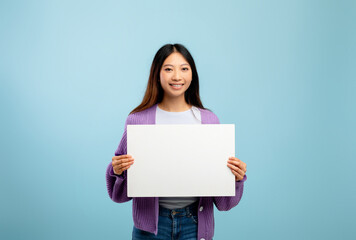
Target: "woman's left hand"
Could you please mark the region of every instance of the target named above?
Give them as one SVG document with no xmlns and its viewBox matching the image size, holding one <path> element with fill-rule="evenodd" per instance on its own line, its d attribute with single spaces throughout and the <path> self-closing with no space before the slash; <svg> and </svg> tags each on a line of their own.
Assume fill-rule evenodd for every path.
<svg viewBox="0 0 356 240">
<path fill-rule="evenodd" d="M 235 180 L 237 181 L 242 180 L 245 175 L 246 171 L 246 163 L 243 162 L 239 159 L 235 157 L 230 157 L 228 161 L 227 167 L 228 166 L 231 170 L 232 172 L 235 176 Z"/>
</svg>

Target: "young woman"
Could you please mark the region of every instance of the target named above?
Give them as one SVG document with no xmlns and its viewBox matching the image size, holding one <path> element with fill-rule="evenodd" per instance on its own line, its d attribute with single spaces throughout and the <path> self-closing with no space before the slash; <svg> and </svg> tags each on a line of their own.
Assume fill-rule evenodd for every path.
<svg viewBox="0 0 356 240">
<path fill-rule="evenodd" d="M 244 183 L 246 179 L 246 164 L 235 156 L 227 159 L 227 165 L 235 176 L 236 195 L 232 197 L 149 197 L 132 198 L 127 197 L 127 191 L 126 172 L 134 162 L 134 158 L 127 153 L 127 124 L 219 124 L 219 119 L 214 113 L 202 105 L 199 94 L 199 82 L 198 75 L 194 61 L 188 50 L 182 44 L 166 44 L 159 49 L 154 58 L 151 68 L 146 91 L 141 104 L 131 111 L 126 120 L 123 135 L 112 161 L 107 168 L 106 175 L 107 187 L 110 198 L 114 201 L 120 203 L 132 200 L 134 226 L 132 235 L 133 239 L 160 239 L 165 240 L 170 239 L 191 240 L 196 239 L 205 240 L 212 239 L 214 232 L 214 217 L 213 213 L 214 205 L 221 211 L 229 210 L 238 204 L 242 196 Z"/>
</svg>

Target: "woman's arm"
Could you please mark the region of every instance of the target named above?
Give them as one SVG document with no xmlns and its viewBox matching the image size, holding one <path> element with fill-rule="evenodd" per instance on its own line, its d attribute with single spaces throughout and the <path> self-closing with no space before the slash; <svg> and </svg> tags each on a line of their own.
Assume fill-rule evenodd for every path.
<svg viewBox="0 0 356 240">
<path fill-rule="evenodd" d="M 121 175 L 117 175 L 114 173 L 112 164 L 111 161 L 107 168 L 106 173 L 106 178 L 107 190 L 110 197 L 113 201 L 119 203 L 126 202 L 132 199 L 132 198 L 127 196 L 127 171 L 125 170 Z M 129 120 L 128 116 L 125 122 L 124 132 L 122 138 L 116 151 L 115 152 L 115 156 L 124 155 L 128 154 L 127 153 L 127 125 Z"/>
<path fill-rule="evenodd" d="M 213 201 L 215 205 L 219 211 L 227 211 L 234 207 L 239 203 L 241 199 L 243 194 L 244 182 L 246 181 L 247 177 L 245 174 L 242 179 L 240 178 L 241 180 L 235 182 L 235 196 L 229 197 L 213 197 Z M 219 118 L 214 114 L 212 115 L 216 118 L 210 123 L 215 124 L 220 124 Z M 247 167 L 244 164 L 245 168 Z"/>
<path fill-rule="evenodd" d="M 126 202 L 132 199 L 131 197 L 127 197 L 127 184 L 126 169 L 121 175 L 117 175 L 113 172 L 113 168 L 111 163 L 110 163 L 107 168 L 106 175 L 106 180 L 108 193 L 110 197 L 114 202 L 121 203 Z"/>
<path fill-rule="evenodd" d="M 241 198 L 242 198 L 243 193 L 244 183 L 248 177 L 245 175 L 242 180 L 238 181 L 235 182 L 235 196 L 229 197 L 213 197 L 213 200 L 215 205 L 219 211 L 227 211 L 234 207 L 239 203 Z"/>
</svg>

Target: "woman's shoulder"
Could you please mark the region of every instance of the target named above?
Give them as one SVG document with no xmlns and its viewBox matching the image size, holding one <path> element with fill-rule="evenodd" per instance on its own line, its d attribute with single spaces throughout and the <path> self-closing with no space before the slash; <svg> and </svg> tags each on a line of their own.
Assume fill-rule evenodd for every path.
<svg viewBox="0 0 356 240">
<path fill-rule="evenodd" d="M 197 108 L 200 110 L 202 122 L 207 123 L 212 123 L 212 124 L 216 123 L 220 123 L 219 119 L 215 113 L 213 111 L 209 109 Z"/>
<path fill-rule="evenodd" d="M 154 105 L 150 107 L 141 111 L 129 114 L 127 117 L 126 122 L 128 124 L 136 124 L 149 123 L 151 120 L 155 111 L 153 111 L 156 105 Z"/>
</svg>

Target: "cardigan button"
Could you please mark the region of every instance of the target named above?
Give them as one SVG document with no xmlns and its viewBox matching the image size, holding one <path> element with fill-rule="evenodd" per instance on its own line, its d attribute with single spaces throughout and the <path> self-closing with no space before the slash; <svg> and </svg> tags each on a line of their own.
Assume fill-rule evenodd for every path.
<svg viewBox="0 0 356 240">
<path fill-rule="evenodd" d="M 203 210 L 203 206 L 201 206 L 199 210 L 201 213 Z M 204 240 L 203 238 L 202 240 Z"/>
<path fill-rule="evenodd" d="M 200 240 L 205 240 L 205 238 L 201 238 Z"/>
</svg>

